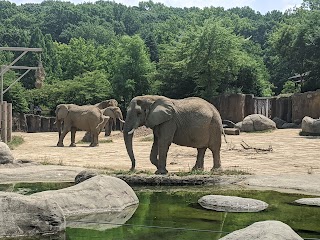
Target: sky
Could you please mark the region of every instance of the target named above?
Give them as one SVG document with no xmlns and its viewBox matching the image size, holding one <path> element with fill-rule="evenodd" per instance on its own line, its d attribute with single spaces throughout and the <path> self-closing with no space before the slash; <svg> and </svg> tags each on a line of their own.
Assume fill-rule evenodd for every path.
<svg viewBox="0 0 320 240">
<path fill-rule="evenodd" d="M 153 2 L 157 2 L 162 3 L 167 6 L 178 7 L 198 7 L 200 8 L 213 6 L 214 7 L 223 7 L 226 9 L 234 7 L 241 7 L 248 6 L 255 10 L 260 12 L 260 13 L 264 14 L 269 11 L 275 10 L 284 11 L 288 9 L 300 6 L 303 0 L 153 0 Z M 123 4 L 129 6 L 137 6 L 139 2 L 141 2 L 144 0 L 114 0 L 114 2 Z M 39 3 L 43 0 L 8 0 L 17 4 L 32 3 Z M 94 0 L 66 0 L 76 4 L 86 2 L 94 2 Z"/>
</svg>

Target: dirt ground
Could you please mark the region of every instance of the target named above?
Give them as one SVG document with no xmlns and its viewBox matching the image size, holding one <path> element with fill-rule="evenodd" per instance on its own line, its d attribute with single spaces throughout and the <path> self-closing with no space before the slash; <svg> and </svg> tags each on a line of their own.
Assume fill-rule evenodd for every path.
<svg viewBox="0 0 320 240">
<path fill-rule="evenodd" d="M 271 132 L 259 133 L 241 133 L 239 136 L 227 135 L 228 145 L 223 141 L 221 153 L 221 158 L 223 170 L 235 170 L 257 175 L 300 174 L 320 174 L 320 137 L 313 137 L 299 136 L 299 129 L 285 129 Z M 110 137 L 105 137 L 103 132 L 99 137 L 100 145 L 97 147 L 88 147 L 89 143 L 78 143 L 76 147 L 67 147 L 70 143 L 70 134 L 68 134 L 64 141 L 65 147 L 56 147 L 58 136 L 57 132 L 43 133 L 34 133 L 14 132 L 13 136 L 22 136 L 26 142 L 12 151 L 14 157 L 18 160 L 28 160 L 44 164 L 52 164 L 68 166 L 77 166 L 87 168 L 111 169 L 116 170 L 129 170 L 131 165 L 130 160 L 127 154 L 121 132 L 113 132 Z M 194 166 L 197 150 L 192 148 L 183 147 L 172 144 L 168 153 L 167 168 L 169 172 L 175 172 L 188 171 Z M 137 160 L 136 169 L 155 171 L 155 167 L 150 163 L 149 158 L 152 142 L 151 130 L 141 128 L 134 137 L 134 152 Z M 207 150 L 205 157 L 205 170 L 210 170 L 213 164 L 211 151 Z M 267 151 L 245 150 L 241 145 L 242 141 L 254 148 L 267 149 L 272 148 L 272 151 Z M 85 132 L 77 132 L 76 137 L 76 141 L 81 140 Z M 112 140 L 112 142 L 107 142 L 104 140 Z"/>
</svg>

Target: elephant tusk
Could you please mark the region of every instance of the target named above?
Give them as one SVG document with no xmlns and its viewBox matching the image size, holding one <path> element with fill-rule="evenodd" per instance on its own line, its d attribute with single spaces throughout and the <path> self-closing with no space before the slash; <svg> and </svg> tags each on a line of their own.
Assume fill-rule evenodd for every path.
<svg viewBox="0 0 320 240">
<path fill-rule="evenodd" d="M 121 119 L 119 119 L 120 122 L 125 123 L 125 121 Z"/>
<path fill-rule="evenodd" d="M 134 127 L 132 130 L 128 132 L 129 135 L 133 134 L 135 130 Z"/>
</svg>

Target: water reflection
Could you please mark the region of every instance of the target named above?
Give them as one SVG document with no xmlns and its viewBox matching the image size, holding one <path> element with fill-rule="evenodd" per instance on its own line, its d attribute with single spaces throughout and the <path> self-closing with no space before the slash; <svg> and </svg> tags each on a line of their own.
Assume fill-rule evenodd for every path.
<svg viewBox="0 0 320 240">
<path fill-rule="evenodd" d="M 123 211 L 119 212 L 120 211 L 114 212 L 107 212 L 88 214 L 83 215 L 79 215 L 67 217 L 67 227 L 70 228 L 79 228 L 96 230 L 101 231 L 105 231 L 105 230 L 119 227 L 126 223 L 132 216 L 135 212 L 138 207 L 138 205 L 133 205 L 124 209 Z"/>
</svg>

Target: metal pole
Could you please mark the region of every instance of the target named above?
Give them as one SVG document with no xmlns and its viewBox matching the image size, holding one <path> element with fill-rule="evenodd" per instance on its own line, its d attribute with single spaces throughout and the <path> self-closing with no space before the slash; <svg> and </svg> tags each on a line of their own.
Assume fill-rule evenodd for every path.
<svg viewBox="0 0 320 240">
<path fill-rule="evenodd" d="M 3 66 L 1 66 L 1 106 L 3 102 L 3 77 L 4 73 L 3 72 Z"/>
</svg>

